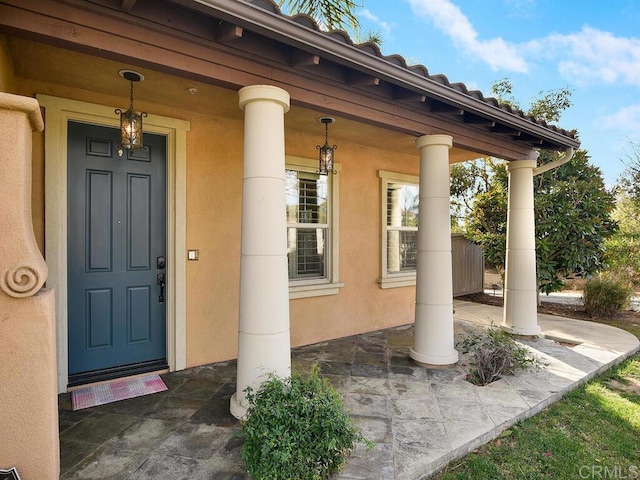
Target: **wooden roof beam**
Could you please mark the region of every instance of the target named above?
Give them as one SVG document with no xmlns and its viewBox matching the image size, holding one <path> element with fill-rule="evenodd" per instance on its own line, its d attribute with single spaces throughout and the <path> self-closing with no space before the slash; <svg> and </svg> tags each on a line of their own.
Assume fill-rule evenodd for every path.
<svg viewBox="0 0 640 480">
<path fill-rule="evenodd" d="M 426 100 L 426 95 L 418 93 L 414 91 L 402 88 L 395 88 L 393 94 L 393 99 L 409 103 L 424 103 Z"/>
<path fill-rule="evenodd" d="M 468 112 L 465 112 L 464 117 L 464 122 L 468 124 L 477 125 L 492 128 L 496 126 L 496 122 L 492 120 L 478 115 L 472 114 Z"/>
<path fill-rule="evenodd" d="M 495 126 L 491 128 L 491 132 L 494 133 L 509 135 L 517 137 L 521 134 L 521 132 L 513 128 L 506 126 L 502 124 L 496 124 Z"/>
<path fill-rule="evenodd" d="M 304 50 L 294 49 L 291 55 L 290 64 L 292 67 L 311 66 L 315 66 L 319 65 L 320 61 L 320 56 L 303 51 Z"/>
<path fill-rule="evenodd" d="M 539 146 L 543 144 L 544 140 L 540 138 L 524 133 L 520 132 L 519 131 L 517 136 L 513 136 L 512 138 L 517 141 L 533 145 L 534 146 Z"/>
<path fill-rule="evenodd" d="M 430 105 L 432 113 L 438 113 L 455 116 L 462 116 L 466 112 L 462 108 L 442 102 L 436 100 L 432 100 Z"/>
<path fill-rule="evenodd" d="M 347 76 L 347 84 L 351 86 L 363 87 L 376 86 L 380 85 L 380 79 L 376 77 L 354 70 L 350 70 Z"/>
<path fill-rule="evenodd" d="M 220 23 L 216 32 L 216 41 L 220 43 L 228 43 L 235 40 L 242 38 L 243 34 L 243 28 L 239 26 L 224 22 L 220 22 Z"/>
</svg>

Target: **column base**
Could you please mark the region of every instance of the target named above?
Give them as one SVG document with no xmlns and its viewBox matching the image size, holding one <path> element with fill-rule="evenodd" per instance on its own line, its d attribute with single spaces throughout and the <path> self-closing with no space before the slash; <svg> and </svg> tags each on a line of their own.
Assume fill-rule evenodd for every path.
<svg viewBox="0 0 640 480">
<path fill-rule="evenodd" d="M 230 402 L 230 413 L 236 418 L 240 420 L 246 419 L 245 418 L 248 408 L 247 406 L 243 406 L 238 400 L 237 396 L 237 392 L 232 395 Z"/>
<path fill-rule="evenodd" d="M 437 355 L 439 356 L 421 354 L 412 349 L 410 351 L 410 357 L 415 361 L 426 366 L 449 366 L 454 365 L 458 362 L 459 356 L 457 350 L 453 349 L 453 351 L 446 355 Z"/>
</svg>

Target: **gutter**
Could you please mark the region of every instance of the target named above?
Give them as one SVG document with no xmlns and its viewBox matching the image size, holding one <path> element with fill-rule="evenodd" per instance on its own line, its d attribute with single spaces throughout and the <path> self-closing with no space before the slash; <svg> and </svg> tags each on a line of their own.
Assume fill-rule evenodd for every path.
<svg viewBox="0 0 640 480">
<path fill-rule="evenodd" d="M 556 168 L 568 162 L 572 159 L 574 155 L 574 151 L 573 147 L 567 147 L 563 156 L 559 159 L 550 163 L 544 164 L 537 168 L 533 170 L 533 175 L 535 176 L 548 171 Z"/>
<path fill-rule="evenodd" d="M 225 20 L 251 29 L 266 36 L 314 53 L 346 66 L 359 67 L 362 71 L 400 86 L 426 93 L 432 98 L 452 104 L 472 113 L 483 115 L 521 131 L 535 135 L 562 146 L 578 148 L 581 142 L 553 130 L 505 111 L 482 100 L 475 98 L 402 67 L 383 58 L 372 55 L 346 43 L 340 43 L 329 35 L 306 27 L 283 15 L 274 13 L 241 0 L 173 0 L 177 3 L 197 9 L 203 13 L 219 17 Z"/>
</svg>

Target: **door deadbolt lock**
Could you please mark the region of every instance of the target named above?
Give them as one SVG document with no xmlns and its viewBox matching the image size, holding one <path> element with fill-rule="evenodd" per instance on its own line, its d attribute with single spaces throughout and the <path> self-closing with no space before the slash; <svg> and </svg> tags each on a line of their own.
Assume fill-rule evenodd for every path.
<svg viewBox="0 0 640 480">
<path fill-rule="evenodd" d="M 160 256 L 158 257 L 157 258 L 157 269 L 165 269 L 166 267 L 166 260 L 164 256 Z"/>
</svg>

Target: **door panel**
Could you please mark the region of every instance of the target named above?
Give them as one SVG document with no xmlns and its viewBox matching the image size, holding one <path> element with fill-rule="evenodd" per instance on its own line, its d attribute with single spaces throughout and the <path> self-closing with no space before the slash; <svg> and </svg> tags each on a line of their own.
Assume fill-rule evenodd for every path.
<svg viewBox="0 0 640 480">
<path fill-rule="evenodd" d="M 150 307 L 152 300 L 150 289 L 147 285 L 140 287 L 127 287 L 127 314 L 128 336 L 128 343 L 134 343 L 147 342 L 151 340 L 151 309 Z"/>
<path fill-rule="evenodd" d="M 151 261 L 149 248 L 151 243 L 150 239 L 151 233 L 150 217 L 149 213 L 151 210 L 151 197 L 150 176 L 132 175 L 128 175 L 128 188 L 127 195 L 129 199 L 128 204 L 129 211 L 128 222 L 129 235 L 127 240 L 128 260 L 128 270 L 146 270 L 150 269 Z"/>
<path fill-rule="evenodd" d="M 116 146 L 119 142 L 119 129 L 69 122 L 68 131 L 68 277 L 69 375 L 73 375 L 137 365 L 147 362 L 166 363 L 166 310 L 156 276 L 166 270 L 157 268 L 156 257 L 166 257 L 166 137 L 146 133 L 144 139 L 148 150 L 124 151 L 123 157 L 118 155 Z"/>
<path fill-rule="evenodd" d="M 95 289 L 93 290 L 86 290 L 86 329 L 87 337 L 86 341 L 87 349 L 90 350 L 108 347 L 112 347 L 113 343 L 112 289 Z"/>
<path fill-rule="evenodd" d="M 111 172 L 87 170 L 86 175 L 86 206 L 87 224 L 85 241 L 87 258 L 86 263 L 88 272 L 111 271 L 112 253 L 113 248 L 112 243 L 111 221 L 112 215 L 112 177 Z"/>
</svg>

